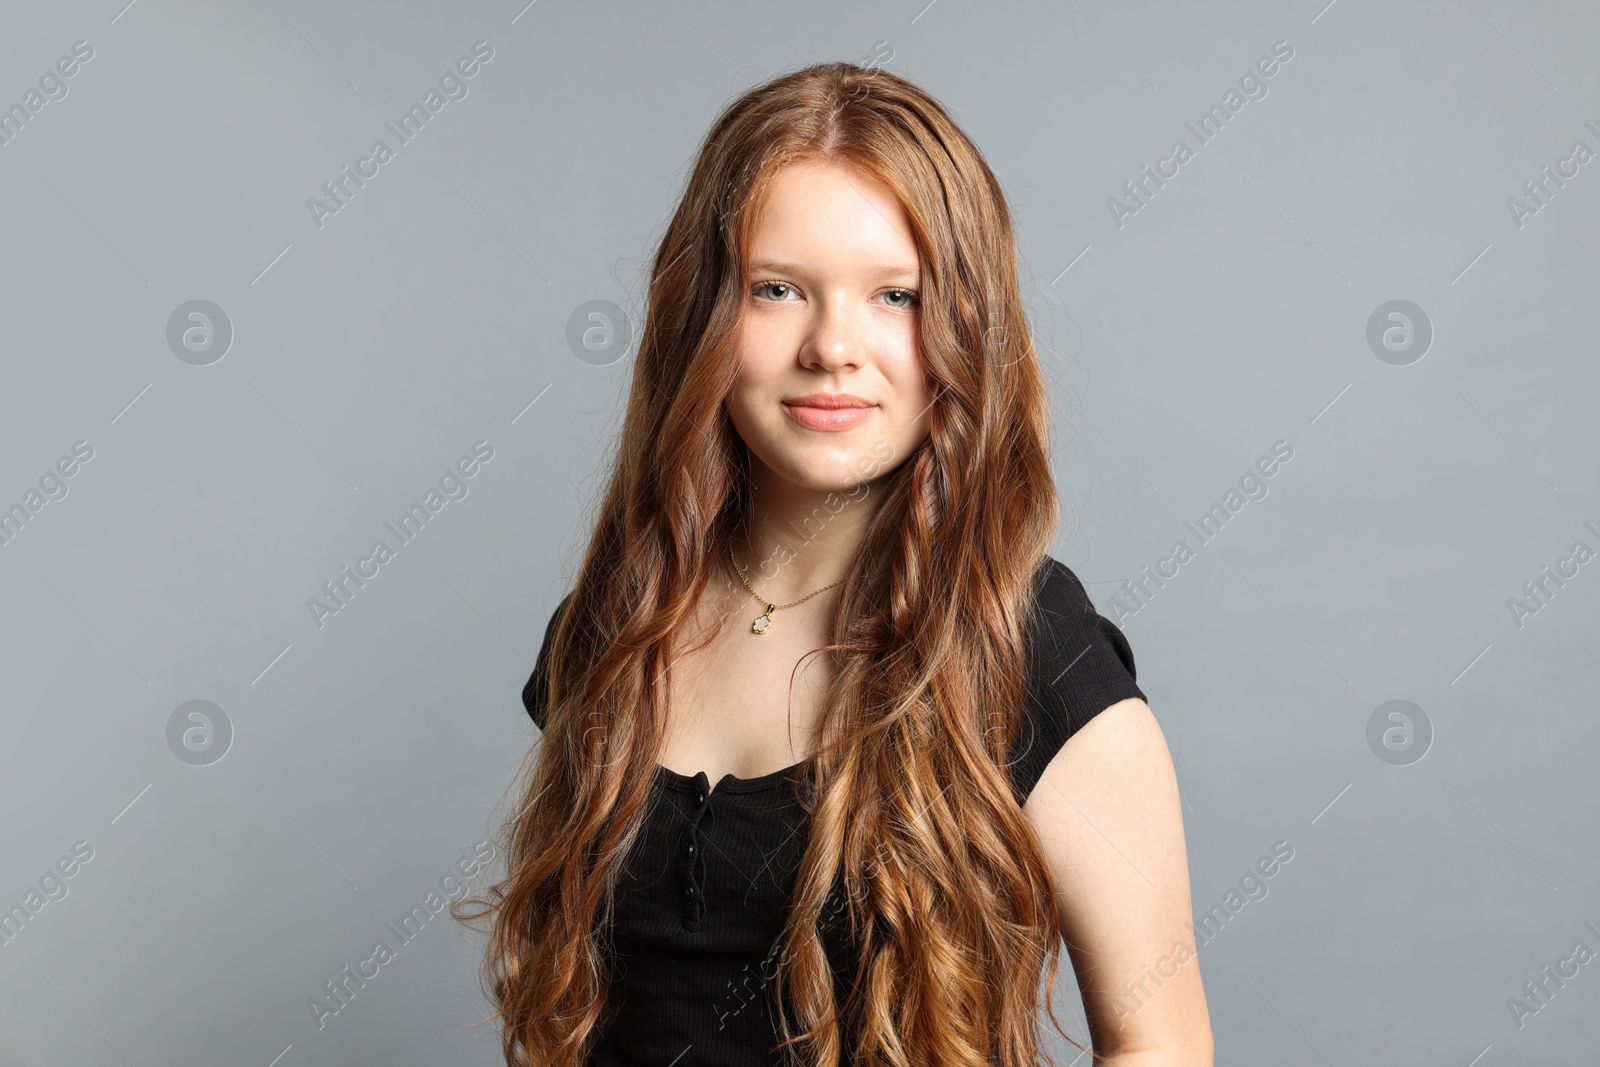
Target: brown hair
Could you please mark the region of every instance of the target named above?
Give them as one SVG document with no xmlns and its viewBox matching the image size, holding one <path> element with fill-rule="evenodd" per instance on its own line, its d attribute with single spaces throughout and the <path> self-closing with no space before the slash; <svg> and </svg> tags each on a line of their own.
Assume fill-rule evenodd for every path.
<svg viewBox="0 0 1600 1067">
<path fill-rule="evenodd" d="M 1023 313 L 1011 216 L 992 170 L 938 102 L 900 76 L 848 63 L 821 63 L 778 78 L 734 99 L 710 128 L 651 268 L 647 313 L 607 488 L 569 603 L 548 643 L 548 715 L 536 758 L 529 753 L 502 831 L 505 878 L 451 911 L 466 922 L 493 914 L 482 976 L 497 1009 L 507 1064 L 578 1067 L 604 1014 L 611 895 L 647 812 L 665 712 L 661 673 L 747 506 L 746 450 L 721 405 L 737 374 L 737 329 L 746 301 L 745 253 L 762 190 L 785 163 L 845 165 L 885 183 L 904 204 L 922 261 L 920 328 L 926 370 L 937 393 L 929 437 L 890 473 L 833 612 L 832 679 L 815 751 L 794 780 L 811 829 L 782 936 L 774 986 L 791 1063 L 836 1066 L 846 1054 L 883 1065 L 1031 1067 L 1042 1060 L 1041 995 L 1052 1019 L 1061 937 L 1052 875 L 1003 768 L 1023 714 L 1026 626 L 1035 579 L 1060 522 L 1050 467 L 1048 395 Z M 854 956 L 841 1005 L 816 924 L 833 887 L 842 887 Z"/>
</svg>

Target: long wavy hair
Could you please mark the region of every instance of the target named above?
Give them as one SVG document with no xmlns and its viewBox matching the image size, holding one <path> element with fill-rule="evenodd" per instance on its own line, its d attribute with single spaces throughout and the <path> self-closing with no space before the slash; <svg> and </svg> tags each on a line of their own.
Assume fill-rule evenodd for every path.
<svg viewBox="0 0 1600 1067">
<path fill-rule="evenodd" d="M 778 947 L 773 983 L 787 1063 L 833 1067 L 843 1060 L 903 1067 L 1033 1067 L 1045 1057 L 1039 1002 L 1060 1031 L 1052 1003 L 1062 939 L 1051 872 L 1004 769 L 1022 720 L 1030 597 L 1060 520 L 1050 465 L 1049 401 L 1020 298 L 1013 224 L 997 178 L 940 104 L 909 81 L 885 71 L 837 61 L 810 66 L 750 90 L 732 102 L 711 126 L 651 267 L 646 314 L 609 480 L 567 609 L 549 639 L 547 720 L 541 741 L 525 760 L 501 832 L 506 876 L 451 909 L 465 923 L 492 916 L 482 969 L 510 1066 L 579 1067 L 605 1014 L 612 894 L 647 812 L 666 711 L 662 673 L 748 506 L 747 451 L 721 404 L 736 377 L 749 236 L 764 191 L 782 166 L 804 162 L 845 166 L 885 183 L 904 205 L 922 262 L 920 341 L 936 395 L 929 437 L 889 472 L 832 615 L 832 677 L 814 750 L 793 782 L 811 828 Z M 852 953 L 838 988 L 818 927 L 830 898 L 842 907 Z"/>
</svg>

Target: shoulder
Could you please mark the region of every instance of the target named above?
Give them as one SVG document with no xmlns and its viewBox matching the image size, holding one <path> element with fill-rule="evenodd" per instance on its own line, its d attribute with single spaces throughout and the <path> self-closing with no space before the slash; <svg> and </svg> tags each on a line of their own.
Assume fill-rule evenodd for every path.
<svg viewBox="0 0 1600 1067">
<path fill-rule="evenodd" d="M 541 731 L 545 728 L 549 695 L 547 671 L 551 645 L 555 629 L 573 595 L 569 592 L 558 603 L 546 625 L 545 631 L 533 670 L 522 691 L 522 698 L 525 709 Z"/>
<path fill-rule="evenodd" d="M 1083 584 L 1070 568 L 1050 556 L 1045 556 L 1036 575 L 1027 633 L 1028 668 L 1021 725 L 1007 764 L 1019 804 L 1026 802 L 1047 766 L 1069 738 L 1103 710 L 1127 698 L 1147 699 L 1137 683 L 1133 649 L 1117 625 L 1097 612 Z"/>
</svg>

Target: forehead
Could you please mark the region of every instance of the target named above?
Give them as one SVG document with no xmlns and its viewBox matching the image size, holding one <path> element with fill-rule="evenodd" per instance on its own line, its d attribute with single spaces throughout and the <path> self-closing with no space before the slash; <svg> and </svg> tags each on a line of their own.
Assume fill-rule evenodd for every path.
<svg viewBox="0 0 1600 1067">
<path fill-rule="evenodd" d="M 795 271 L 805 269 L 836 270 L 877 275 L 888 273 L 915 276 L 919 273 L 919 257 L 909 217 L 891 188 L 862 170 L 832 164 L 804 163 L 783 166 L 766 184 L 753 223 L 746 257 L 751 270 Z"/>
</svg>

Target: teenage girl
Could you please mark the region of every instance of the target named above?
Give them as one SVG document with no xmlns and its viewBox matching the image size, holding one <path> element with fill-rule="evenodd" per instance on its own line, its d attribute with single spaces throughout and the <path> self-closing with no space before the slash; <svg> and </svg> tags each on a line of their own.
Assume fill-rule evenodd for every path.
<svg viewBox="0 0 1600 1067">
<path fill-rule="evenodd" d="M 995 175 L 937 101 L 889 72 L 831 62 L 781 77 L 742 95 L 713 124 L 655 257 L 624 427 L 581 568 L 551 618 L 523 699 L 542 733 L 505 828 L 506 877 L 481 902 L 492 920 L 484 967 L 509 1065 L 871 1064 L 1027 1067 L 1049 1060 L 1043 1027 L 1065 939 L 1082 995 L 1097 1065 L 1210 1067 L 1213 1045 L 1192 933 L 1185 845 L 1174 768 L 1121 631 L 1096 612 L 1076 575 L 1050 555 L 1060 523 L 1050 461 L 1050 397 L 1023 313 L 1011 217 Z"/>
</svg>

